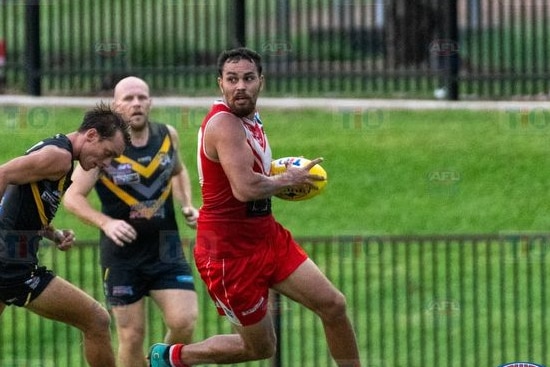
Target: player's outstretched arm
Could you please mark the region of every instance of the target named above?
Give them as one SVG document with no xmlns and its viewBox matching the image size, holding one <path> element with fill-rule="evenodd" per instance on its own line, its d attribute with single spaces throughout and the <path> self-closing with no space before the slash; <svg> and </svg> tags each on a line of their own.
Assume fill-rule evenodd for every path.
<svg viewBox="0 0 550 367">
<path fill-rule="evenodd" d="M 191 228 L 196 228 L 198 216 L 198 210 L 193 206 L 192 197 L 192 187 L 187 168 L 181 156 L 179 141 L 179 137 L 176 129 L 169 125 L 166 125 L 169 131 L 176 153 L 177 160 L 175 169 L 173 173 L 172 182 L 172 189 L 174 201 L 180 204 L 183 216 L 187 225 Z"/>
<path fill-rule="evenodd" d="M 124 246 L 125 243 L 131 242 L 136 239 L 137 234 L 135 230 L 131 225 L 124 221 L 111 218 L 93 207 L 89 201 L 88 196 L 97 181 L 99 174 L 99 169 L 97 168 L 86 171 L 79 166 L 74 169 L 72 179 L 72 183 L 64 195 L 63 202 L 66 209 L 71 213 L 77 216 L 79 219 L 100 229 L 119 246 Z"/>
<path fill-rule="evenodd" d="M 2 197 L 8 185 L 21 185 L 46 179 L 54 181 L 60 179 L 70 170 L 72 162 L 72 157 L 69 151 L 53 146 L 48 146 L 29 154 L 18 157 L 11 160 L 0 166 L 0 197 Z"/>
<path fill-rule="evenodd" d="M 72 183 L 65 193 L 63 199 L 63 203 L 66 209 L 71 213 L 75 215 L 81 220 L 96 227 L 101 228 L 101 224 L 107 220 L 107 216 L 102 213 L 98 210 L 92 207 L 92 206 L 88 199 L 89 194 L 93 188 L 98 178 L 99 173 L 99 169 L 97 168 L 86 171 L 80 166 L 77 166 L 74 171 L 72 177 Z"/>
</svg>

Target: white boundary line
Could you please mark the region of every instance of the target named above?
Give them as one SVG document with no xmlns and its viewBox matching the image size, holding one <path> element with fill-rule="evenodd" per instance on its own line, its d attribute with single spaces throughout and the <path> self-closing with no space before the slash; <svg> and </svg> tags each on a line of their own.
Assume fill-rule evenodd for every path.
<svg viewBox="0 0 550 367">
<path fill-rule="evenodd" d="M 258 98 L 258 108 L 297 109 L 319 108 L 332 110 L 337 109 L 367 109 L 371 108 L 382 109 L 423 110 L 439 110 L 443 109 L 458 110 L 495 110 L 526 109 L 543 109 L 550 108 L 550 101 L 444 101 L 422 100 L 390 99 L 351 99 L 329 98 Z M 101 101 L 110 102 L 110 97 L 101 96 L 95 97 L 39 97 L 16 95 L 0 95 L 0 106 L 12 105 L 33 106 L 78 107 L 89 108 L 94 106 Z M 214 100 L 220 97 L 153 97 L 153 106 L 166 107 L 181 107 L 185 108 L 200 107 L 209 108 Z"/>
</svg>

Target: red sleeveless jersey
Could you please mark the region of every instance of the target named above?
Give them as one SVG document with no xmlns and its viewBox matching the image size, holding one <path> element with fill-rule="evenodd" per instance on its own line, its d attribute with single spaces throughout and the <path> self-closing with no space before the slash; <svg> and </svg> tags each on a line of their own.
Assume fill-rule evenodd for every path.
<svg viewBox="0 0 550 367">
<path fill-rule="evenodd" d="M 228 256 L 241 254 L 254 249 L 259 243 L 263 242 L 273 224 L 274 220 L 271 214 L 271 198 L 249 202 L 243 202 L 236 199 L 233 195 L 229 181 L 220 163 L 208 157 L 204 151 L 203 142 L 203 134 L 208 124 L 214 116 L 221 114 L 232 114 L 229 108 L 223 101 L 216 101 L 202 122 L 198 136 L 198 150 L 197 159 L 202 197 L 197 234 L 197 246 L 199 250 L 208 252 L 212 256 Z M 272 158 L 270 147 L 258 114 L 253 119 L 241 118 L 243 130 L 246 135 L 247 142 L 255 158 L 253 171 L 269 176 Z"/>
<path fill-rule="evenodd" d="M 233 195 L 228 179 L 220 163 L 206 156 L 203 143 L 204 131 L 213 117 L 219 114 L 231 113 L 228 107 L 222 102 L 216 102 L 205 118 L 199 132 L 198 163 L 203 202 L 198 219 L 197 238 L 194 254 L 195 261 L 198 271 L 221 315 L 226 315 L 232 323 L 245 326 L 255 324 L 265 317 L 268 308 L 269 288 L 285 279 L 297 269 L 307 259 L 307 255 L 294 240 L 290 232 L 277 223 L 271 213 L 271 198 L 246 203 L 238 201 Z M 260 120 L 257 113 L 253 120 L 242 118 L 242 125 L 249 146 L 254 157 L 253 170 L 261 174 L 270 175 L 271 151 Z"/>
</svg>

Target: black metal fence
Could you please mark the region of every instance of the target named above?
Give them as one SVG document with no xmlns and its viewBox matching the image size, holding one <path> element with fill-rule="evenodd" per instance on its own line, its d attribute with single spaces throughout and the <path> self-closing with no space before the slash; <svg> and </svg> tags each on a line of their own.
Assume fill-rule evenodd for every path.
<svg viewBox="0 0 550 367">
<path fill-rule="evenodd" d="M 550 51 L 550 4 L 545 0 L 179 0 L 132 0 L 122 1 L 100 0 L 0 0 L 0 82 L 6 93 L 23 93 L 37 95 L 94 95 L 109 90 L 120 77 L 130 74 L 139 75 L 149 81 L 156 94 L 209 95 L 215 90 L 216 58 L 220 50 L 244 44 L 261 52 L 265 59 L 268 81 L 266 94 L 276 96 L 379 97 L 462 99 L 546 99 L 549 91 L 550 65 L 547 61 Z"/>
<path fill-rule="evenodd" d="M 550 234 L 525 234 L 504 233 L 492 235 L 422 236 L 354 236 L 322 238 L 302 238 L 301 242 L 312 258 L 328 276 L 347 296 L 350 314 L 356 329 L 363 365 L 371 367 L 480 366 L 497 367 L 508 362 L 521 361 L 543 364 L 550 361 L 550 318 L 547 311 L 550 304 L 548 289 L 550 270 Z M 83 366 L 80 336 L 75 329 L 37 317 L 22 309 L 8 308 L 0 319 L 0 365 L 4 367 L 64 367 Z M 249 363 L 248 366 L 284 366 L 317 367 L 333 365 L 328 355 L 321 324 L 313 314 L 281 296 L 271 307 L 280 324 L 278 365 L 271 361 Z M 46 245 L 41 251 L 42 262 L 51 266 L 62 276 L 79 286 L 99 300 L 103 300 L 96 245 L 77 246 L 66 254 Z M 200 316 L 195 338 L 199 340 L 217 333 L 230 331 L 229 323 L 218 316 L 201 283 L 197 280 L 200 309 Z M 147 344 L 162 340 L 164 331 L 160 317 L 152 306 L 149 310 Z M 188 242 L 183 246 L 189 257 L 192 243 Z"/>
</svg>

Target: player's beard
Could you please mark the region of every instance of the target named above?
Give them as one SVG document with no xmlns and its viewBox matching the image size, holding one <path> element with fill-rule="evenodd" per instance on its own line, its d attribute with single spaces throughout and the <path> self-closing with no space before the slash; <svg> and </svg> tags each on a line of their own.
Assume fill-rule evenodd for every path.
<svg viewBox="0 0 550 367">
<path fill-rule="evenodd" d="M 254 114 L 256 107 L 256 99 L 251 97 L 247 97 L 246 99 L 234 99 L 228 104 L 230 108 L 232 113 L 239 117 L 248 117 Z"/>
<path fill-rule="evenodd" d="M 143 131 L 147 126 L 147 120 L 148 120 L 146 115 L 135 115 L 130 118 L 129 123 L 131 127 L 132 130 L 137 131 Z"/>
</svg>

